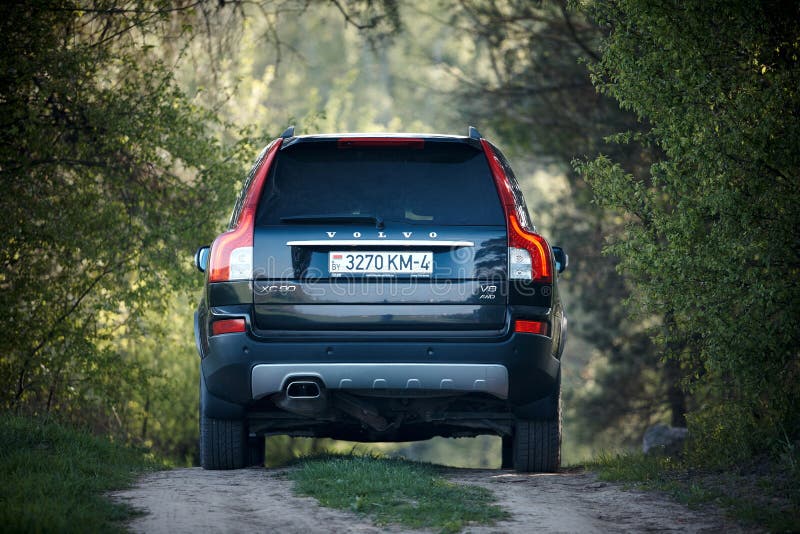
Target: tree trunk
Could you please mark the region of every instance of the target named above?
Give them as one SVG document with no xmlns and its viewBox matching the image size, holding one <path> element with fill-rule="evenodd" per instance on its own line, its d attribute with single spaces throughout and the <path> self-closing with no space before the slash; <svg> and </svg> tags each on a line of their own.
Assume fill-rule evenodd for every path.
<svg viewBox="0 0 800 534">
<path fill-rule="evenodd" d="M 685 347 L 682 343 L 672 340 L 672 336 L 675 336 L 676 327 L 673 315 L 670 312 L 665 315 L 665 324 L 667 339 L 670 339 L 667 346 L 668 352 L 664 368 L 664 376 L 667 386 L 667 398 L 671 412 L 671 426 L 676 427 L 686 427 L 687 425 L 685 416 L 686 412 L 686 394 L 681 386 L 682 372 L 679 356 Z"/>
</svg>

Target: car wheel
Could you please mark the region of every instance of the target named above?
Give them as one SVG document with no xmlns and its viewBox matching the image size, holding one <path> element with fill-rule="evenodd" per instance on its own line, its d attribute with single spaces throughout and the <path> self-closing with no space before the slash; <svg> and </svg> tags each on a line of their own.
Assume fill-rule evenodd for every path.
<svg viewBox="0 0 800 534">
<path fill-rule="evenodd" d="M 200 438 L 201 442 L 200 451 L 202 468 L 210 470 L 237 469 L 245 467 L 245 461 L 247 440 L 244 421 L 240 420 L 232 420 L 214 419 L 204 416 L 201 412 L 200 417 Z"/>
<path fill-rule="evenodd" d="M 513 465 L 515 470 L 522 472 L 557 472 L 560 466 L 562 433 L 561 408 L 560 386 L 554 397 L 556 412 L 554 416 L 546 419 L 526 420 L 517 420 L 513 442 Z"/>
</svg>

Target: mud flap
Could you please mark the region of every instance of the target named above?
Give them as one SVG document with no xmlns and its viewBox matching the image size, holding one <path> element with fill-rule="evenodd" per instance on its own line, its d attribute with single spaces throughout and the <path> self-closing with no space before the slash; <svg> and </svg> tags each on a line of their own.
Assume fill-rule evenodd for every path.
<svg viewBox="0 0 800 534">
<path fill-rule="evenodd" d="M 226 401 L 215 396 L 208 391 L 201 367 L 200 376 L 200 405 L 201 415 L 214 419 L 243 419 L 245 416 L 245 410 L 244 406 L 234 403 Z"/>
</svg>

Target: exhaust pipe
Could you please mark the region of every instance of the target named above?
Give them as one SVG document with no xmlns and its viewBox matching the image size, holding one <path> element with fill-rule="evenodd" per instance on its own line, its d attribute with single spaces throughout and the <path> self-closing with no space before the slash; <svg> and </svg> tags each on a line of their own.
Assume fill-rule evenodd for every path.
<svg viewBox="0 0 800 534">
<path fill-rule="evenodd" d="M 288 382 L 283 390 L 273 396 L 273 401 L 277 407 L 292 413 L 308 417 L 323 417 L 329 410 L 328 395 L 327 391 L 321 383 L 315 379 L 296 379 Z"/>
<path fill-rule="evenodd" d="M 321 391 L 318 383 L 314 381 L 292 381 L 287 385 L 286 394 L 289 399 L 315 399 L 320 397 Z"/>
</svg>

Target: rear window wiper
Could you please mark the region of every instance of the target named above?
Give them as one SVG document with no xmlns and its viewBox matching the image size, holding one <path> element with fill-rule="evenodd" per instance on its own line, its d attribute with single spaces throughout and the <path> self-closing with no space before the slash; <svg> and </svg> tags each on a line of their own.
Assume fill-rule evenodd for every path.
<svg viewBox="0 0 800 534">
<path fill-rule="evenodd" d="M 382 217 L 372 215 L 352 214 L 305 214 L 303 215 L 297 215 L 281 217 L 280 219 L 281 223 L 296 224 L 337 223 L 374 223 L 378 229 L 382 229 L 385 225 Z"/>
</svg>

